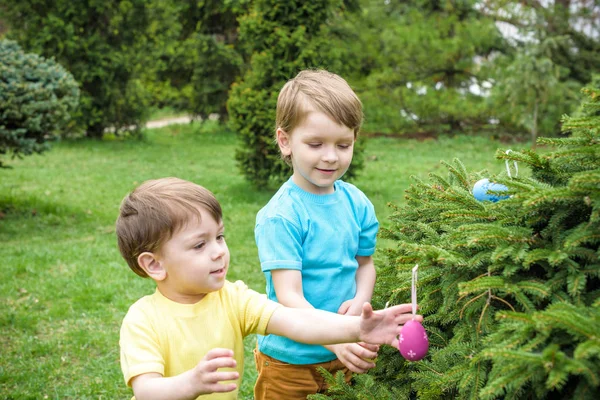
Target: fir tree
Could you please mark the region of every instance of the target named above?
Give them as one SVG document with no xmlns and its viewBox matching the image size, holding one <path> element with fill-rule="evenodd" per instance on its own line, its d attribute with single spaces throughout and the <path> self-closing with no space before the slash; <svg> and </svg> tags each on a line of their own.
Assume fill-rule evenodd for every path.
<svg viewBox="0 0 600 400">
<path fill-rule="evenodd" d="M 396 241 L 397 247 L 388 251 L 388 261 L 379 272 L 374 302 L 379 306 L 410 301 L 411 269 L 419 263 L 419 304 L 430 341 L 429 355 L 421 362 L 405 362 L 396 349 L 388 348 L 380 352 L 376 367 L 369 377 L 359 377 L 357 384 L 351 387 L 329 375 L 332 386 L 330 397 L 313 395 L 312 399 L 384 399 L 417 397 L 425 399 L 599 399 L 600 393 L 600 76 L 593 83 L 583 90 L 587 97 L 576 117 L 563 117 L 561 129 L 570 136 L 556 139 L 539 139 L 537 143 L 557 148 L 549 153 L 497 151 L 497 158 L 531 167 L 531 177 L 502 174 L 494 178 L 486 172 L 469 173 L 458 159 L 446 164 L 448 177 L 432 174 L 428 183 L 418 180 L 405 192 L 406 204 L 395 208 L 389 229 L 384 230 L 383 235 Z M 476 201 L 471 192 L 474 183 L 483 177 L 507 185 L 510 198 L 494 203 Z"/>
</svg>

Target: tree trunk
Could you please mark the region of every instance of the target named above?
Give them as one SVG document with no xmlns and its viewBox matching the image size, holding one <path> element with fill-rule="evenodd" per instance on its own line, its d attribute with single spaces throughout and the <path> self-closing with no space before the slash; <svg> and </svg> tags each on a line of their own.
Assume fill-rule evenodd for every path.
<svg viewBox="0 0 600 400">
<path fill-rule="evenodd" d="M 103 124 L 99 123 L 97 123 L 87 127 L 86 133 L 86 137 L 96 139 L 102 139 L 102 138 L 104 134 L 104 128 Z"/>
<path fill-rule="evenodd" d="M 534 106 L 533 117 L 533 121 L 531 133 L 532 145 L 532 150 L 535 150 L 538 132 L 537 133 L 538 117 L 538 102 L 536 99 Z"/>
</svg>

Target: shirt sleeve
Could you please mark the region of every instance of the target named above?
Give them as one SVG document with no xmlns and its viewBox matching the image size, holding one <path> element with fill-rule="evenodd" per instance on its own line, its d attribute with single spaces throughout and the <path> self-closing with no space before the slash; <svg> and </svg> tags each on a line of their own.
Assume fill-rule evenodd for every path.
<svg viewBox="0 0 600 400">
<path fill-rule="evenodd" d="M 361 230 L 359 238 L 359 247 L 357 253 L 358 256 L 371 256 L 375 251 L 377 234 L 379 229 L 379 223 L 376 216 L 373 204 L 365 197 L 364 199 L 366 202 L 363 215 L 361 221 Z"/>
<path fill-rule="evenodd" d="M 303 249 L 302 246 L 303 240 L 300 228 L 290 221 L 281 217 L 269 218 L 257 225 L 255 229 L 255 235 L 262 272 L 274 269 L 287 269 L 302 270 Z"/>
<path fill-rule="evenodd" d="M 131 379 L 141 374 L 153 372 L 164 375 L 164 370 L 165 362 L 160 350 L 160 348 L 156 334 L 153 329 L 145 314 L 137 310 L 130 309 L 123 321 L 120 332 L 120 353 L 121 367 L 126 384 L 131 387 Z"/>
<path fill-rule="evenodd" d="M 242 281 L 236 281 L 234 284 L 238 296 L 239 318 L 241 322 L 242 330 L 244 336 L 255 333 L 261 335 L 265 335 L 269 321 L 274 311 L 282 305 L 270 300 L 265 295 L 248 288 Z"/>
</svg>

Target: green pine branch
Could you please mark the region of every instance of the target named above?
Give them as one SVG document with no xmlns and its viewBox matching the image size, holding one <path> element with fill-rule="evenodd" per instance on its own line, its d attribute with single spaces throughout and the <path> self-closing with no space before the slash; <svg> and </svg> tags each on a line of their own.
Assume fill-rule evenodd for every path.
<svg viewBox="0 0 600 400">
<path fill-rule="evenodd" d="M 384 305 L 410 302 L 411 269 L 419 263 L 419 312 L 424 315 L 424 326 L 429 335 L 430 347 L 427 358 L 411 364 L 399 356 L 397 349 L 381 348 L 375 369 L 365 378 L 357 379 L 351 390 L 344 382 L 334 381 L 339 398 L 361 398 L 379 392 L 384 400 L 397 392 L 403 395 L 397 398 L 446 399 L 600 398 L 600 88 L 590 86 L 587 90 L 588 97 L 577 116 L 563 119 L 563 130 L 570 130 L 570 137 L 545 139 L 538 142 L 557 148 L 540 154 L 533 151 L 496 151 L 500 170 L 504 170 L 504 161 L 517 162 L 520 169 L 531 168 L 531 176 L 509 177 L 505 171 L 496 176 L 483 171 L 468 171 L 460 161 L 442 162 L 449 174 L 431 174 L 428 180 L 413 178 L 402 206 L 393 206 L 388 226 L 381 235 L 394 241 L 395 246 L 385 250 L 386 260 L 380 267 L 373 302 Z M 471 192 L 473 184 L 483 178 L 507 185 L 510 198 L 494 203 L 476 201 Z"/>
</svg>

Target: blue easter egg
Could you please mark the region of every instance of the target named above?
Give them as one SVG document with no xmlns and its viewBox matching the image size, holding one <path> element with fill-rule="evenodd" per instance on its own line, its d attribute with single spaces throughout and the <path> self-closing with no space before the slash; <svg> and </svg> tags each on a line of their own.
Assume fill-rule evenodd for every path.
<svg viewBox="0 0 600 400">
<path fill-rule="evenodd" d="M 488 194 L 487 191 L 508 191 L 508 188 L 504 185 L 496 183 L 491 182 L 487 179 L 481 179 L 474 184 L 473 191 L 473 196 L 479 201 L 490 201 L 494 203 L 509 197 L 508 195 L 504 196 L 497 195 L 493 194 Z"/>
</svg>

